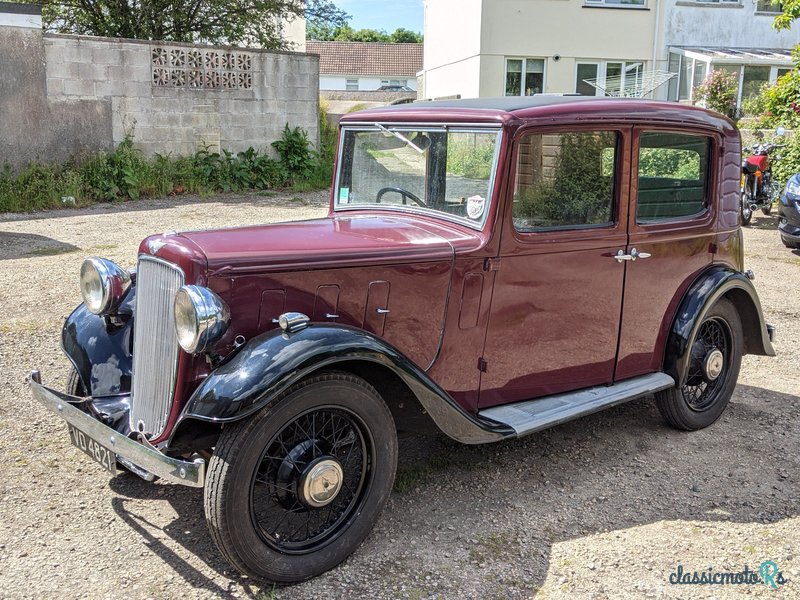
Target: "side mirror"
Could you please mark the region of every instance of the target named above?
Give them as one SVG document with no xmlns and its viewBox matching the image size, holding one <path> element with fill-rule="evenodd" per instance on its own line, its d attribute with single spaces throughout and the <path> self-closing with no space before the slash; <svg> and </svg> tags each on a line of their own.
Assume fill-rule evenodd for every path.
<svg viewBox="0 0 800 600">
<path fill-rule="evenodd" d="M 785 135 L 786 131 L 784 127 L 783 126 L 779 126 L 776 130 L 775 134 L 779 137 Z"/>
</svg>

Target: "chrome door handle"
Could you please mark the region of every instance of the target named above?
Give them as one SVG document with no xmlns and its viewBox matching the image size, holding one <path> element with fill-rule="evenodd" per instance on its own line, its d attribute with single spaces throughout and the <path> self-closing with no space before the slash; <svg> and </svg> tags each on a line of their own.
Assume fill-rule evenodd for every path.
<svg viewBox="0 0 800 600">
<path fill-rule="evenodd" d="M 623 250 L 620 249 L 613 257 L 618 263 L 622 263 L 624 261 L 631 261 L 635 260 L 635 257 L 631 255 L 625 254 Z"/>
<path fill-rule="evenodd" d="M 640 252 L 634 247 L 631 251 L 632 260 L 636 260 L 637 258 L 642 259 L 650 258 L 652 254 L 645 252 Z"/>
<path fill-rule="evenodd" d="M 337 314 L 330 313 L 326 313 L 325 316 L 328 319 L 335 319 L 339 318 L 339 315 Z"/>
<path fill-rule="evenodd" d="M 381 308 L 377 308 L 376 311 L 379 314 L 387 314 L 391 311 L 389 309 Z"/>
</svg>

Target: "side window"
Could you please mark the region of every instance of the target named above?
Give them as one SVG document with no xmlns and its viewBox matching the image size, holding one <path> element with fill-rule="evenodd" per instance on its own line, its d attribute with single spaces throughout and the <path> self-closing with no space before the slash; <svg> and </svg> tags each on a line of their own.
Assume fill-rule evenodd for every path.
<svg viewBox="0 0 800 600">
<path fill-rule="evenodd" d="M 582 131 L 572 133 L 530 134 L 521 138 L 519 145 L 513 203 L 513 219 L 516 230 L 523 232 L 531 232 L 544 229 L 566 229 L 609 225 L 613 222 L 614 192 L 618 139 L 617 132 L 601 131 Z"/>
<path fill-rule="evenodd" d="M 672 219 L 697 215 L 703 212 L 707 206 L 707 186 L 710 139 L 706 136 L 659 132 L 643 132 L 640 137 L 637 207 L 637 222 L 650 222 L 662 219 Z"/>
</svg>

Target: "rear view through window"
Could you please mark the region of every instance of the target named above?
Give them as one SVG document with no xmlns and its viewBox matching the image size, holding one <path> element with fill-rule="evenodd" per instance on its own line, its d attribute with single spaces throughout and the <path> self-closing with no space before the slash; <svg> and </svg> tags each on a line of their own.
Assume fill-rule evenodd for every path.
<svg viewBox="0 0 800 600">
<path fill-rule="evenodd" d="M 709 138 L 705 136 L 658 132 L 643 132 L 640 138 L 637 208 L 637 221 L 642 222 L 691 216 L 702 213 L 707 208 L 707 193 L 708 161 L 710 142 Z"/>
</svg>

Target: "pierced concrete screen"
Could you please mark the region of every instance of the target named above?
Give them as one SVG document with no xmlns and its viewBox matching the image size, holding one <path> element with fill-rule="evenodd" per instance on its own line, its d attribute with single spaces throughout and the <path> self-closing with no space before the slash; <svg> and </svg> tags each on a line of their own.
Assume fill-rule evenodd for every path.
<svg viewBox="0 0 800 600">
<path fill-rule="evenodd" d="M 156 87 L 168 87 L 206 89 L 252 89 L 253 80 L 251 55 L 239 52 L 226 52 L 213 49 L 189 49 L 164 46 L 152 46 L 151 51 L 152 73 L 152 85 Z"/>
</svg>

